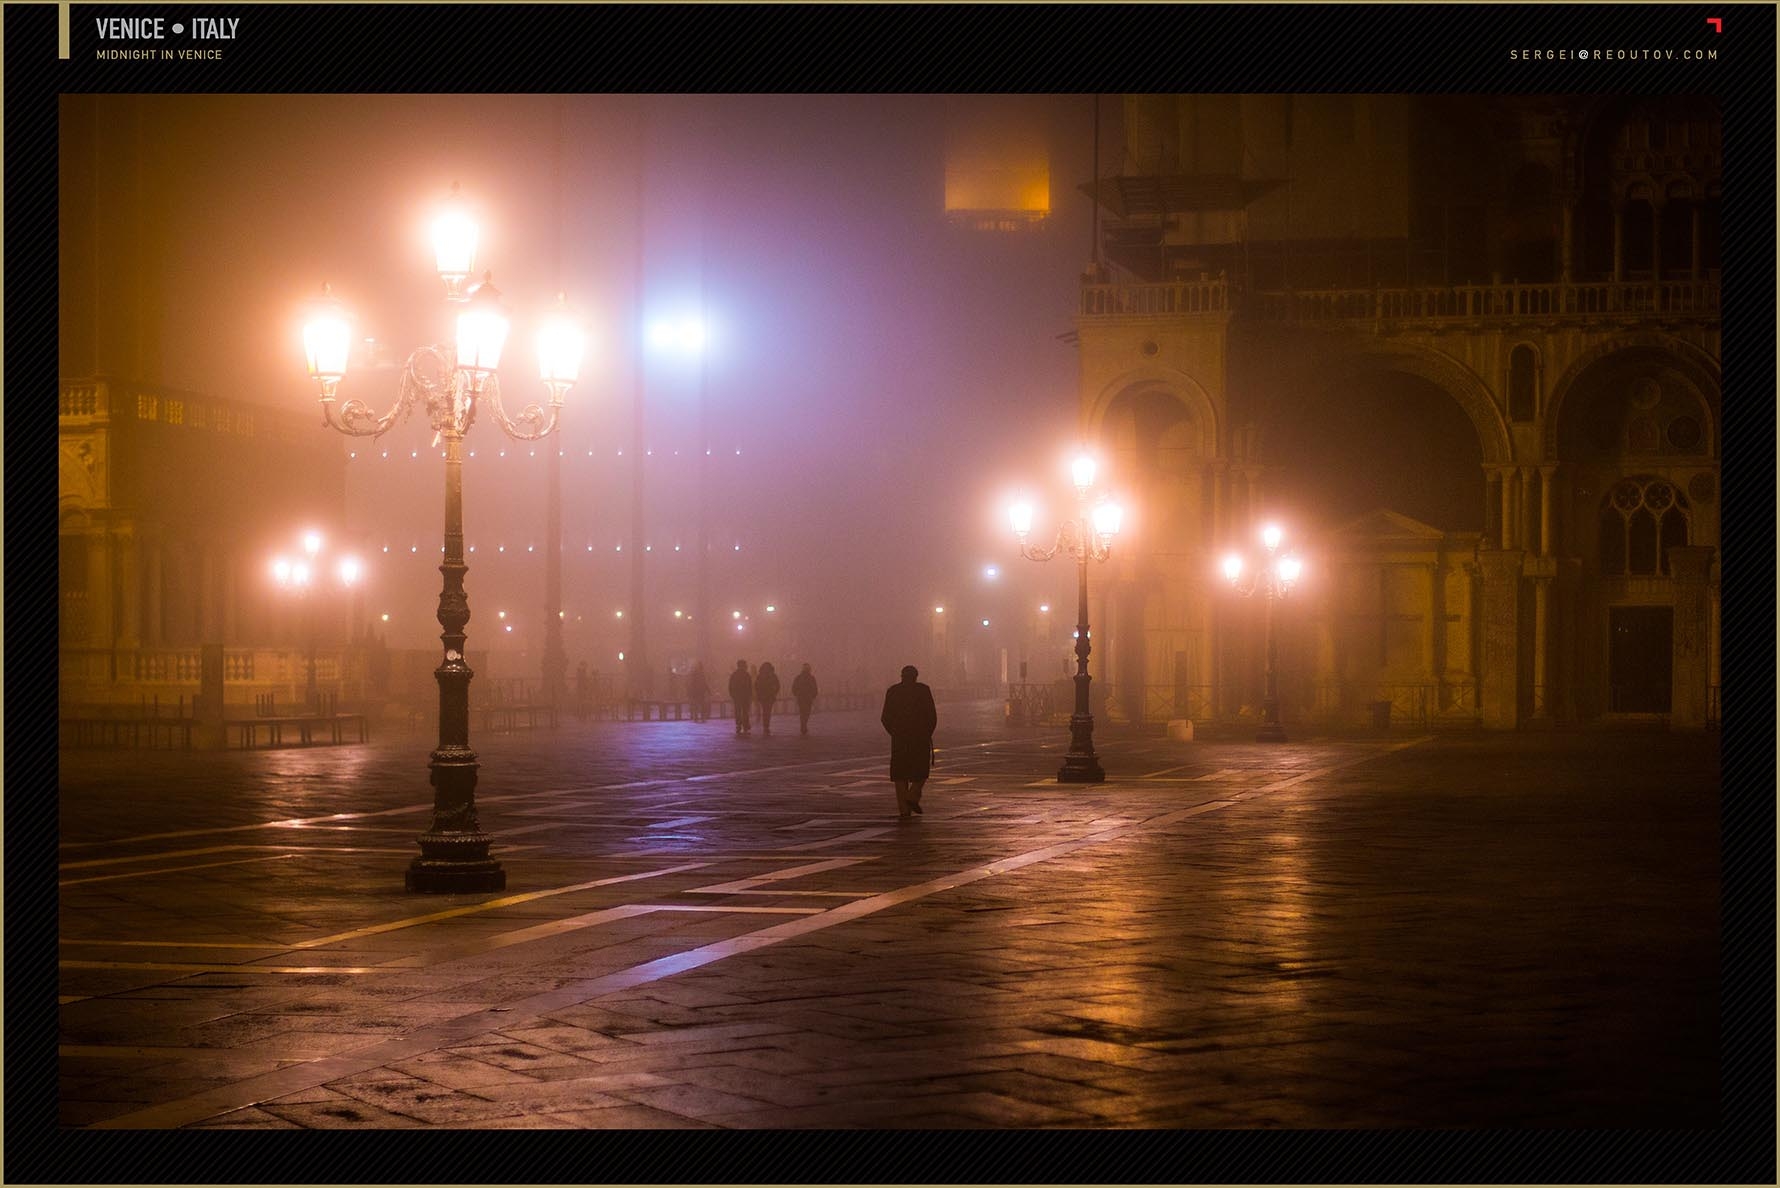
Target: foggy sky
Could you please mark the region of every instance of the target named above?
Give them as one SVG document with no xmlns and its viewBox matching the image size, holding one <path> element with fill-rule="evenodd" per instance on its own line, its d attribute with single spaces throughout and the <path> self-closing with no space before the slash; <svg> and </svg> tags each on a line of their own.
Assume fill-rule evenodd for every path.
<svg viewBox="0 0 1780 1188">
<path fill-rule="evenodd" d="M 515 316 L 503 377 L 511 408 L 538 397 L 530 340 L 536 315 L 562 287 L 589 324 L 590 352 L 563 419 L 565 607 L 589 623 L 568 637 L 570 660 L 599 659 L 593 624 L 628 602 L 629 469 L 636 349 L 639 171 L 644 212 L 640 261 L 648 309 L 691 308 L 702 291 L 715 327 L 707 374 L 716 609 L 773 599 L 808 619 L 835 614 L 915 632 L 936 599 L 979 617 L 1064 597 L 1072 582 L 1061 566 L 1020 563 L 1003 525 L 1001 495 L 1017 482 L 1043 492 L 1076 431 L 1077 363 L 1067 332 L 1089 243 L 1089 205 L 1074 189 L 1089 173 L 1092 100 L 1084 96 L 1027 100 L 1051 147 L 1051 221 L 1035 233 L 999 235 L 950 229 L 942 212 L 947 126 L 969 125 L 977 99 L 930 97 L 168 96 L 140 100 L 141 195 L 138 219 L 147 275 L 143 379 L 312 414 L 316 405 L 300 352 L 301 304 L 327 282 L 396 357 L 451 333 L 424 230 L 432 206 L 460 181 L 483 222 L 477 268 L 490 267 Z M 373 612 L 392 607 L 391 644 L 432 646 L 442 472 L 422 412 L 378 442 L 340 440 L 360 457 L 348 468 L 349 527 L 371 551 Z M 507 643 L 536 650 L 543 603 L 543 464 L 481 417 L 467 442 L 466 504 L 472 647 L 493 646 L 494 608 L 510 608 L 527 626 Z M 691 609 L 696 369 L 657 359 L 646 373 L 652 600 Z M 383 406 L 396 390 L 394 372 L 350 375 L 341 391 Z M 1003 567 L 1001 590 L 982 582 L 984 562 Z"/>
</svg>

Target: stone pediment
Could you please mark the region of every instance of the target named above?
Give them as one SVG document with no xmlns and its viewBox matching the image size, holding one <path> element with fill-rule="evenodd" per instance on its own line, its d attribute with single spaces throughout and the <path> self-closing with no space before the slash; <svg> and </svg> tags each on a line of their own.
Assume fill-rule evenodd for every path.
<svg viewBox="0 0 1780 1188">
<path fill-rule="evenodd" d="M 1437 546 L 1448 534 L 1442 530 L 1381 506 L 1331 530 L 1326 538 L 1333 543 L 1355 545 L 1387 542 Z"/>
</svg>

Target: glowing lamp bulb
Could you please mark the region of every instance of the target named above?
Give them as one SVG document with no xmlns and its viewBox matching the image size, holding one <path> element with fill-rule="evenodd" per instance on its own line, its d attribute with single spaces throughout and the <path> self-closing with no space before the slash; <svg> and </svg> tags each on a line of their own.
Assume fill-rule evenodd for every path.
<svg viewBox="0 0 1780 1188">
<path fill-rule="evenodd" d="M 324 285 L 323 296 L 315 305 L 303 329 L 303 338 L 308 371 L 314 379 L 325 381 L 338 381 L 346 372 L 352 335 L 350 318 L 344 306 L 331 295 L 331 286 Z"/>
<path fill-rule="evenodd" d="M 1289 585 L 1297 581 L 1302 571 L 1302 562 L 1294 556 L 1289 555 L 1279 559 L 1276 569 L 1277 575 L 1282 582 Z"/>
<path fill-rule="evenodd" d="M 1009 509 L 1009 517 L 1012 528 L 1016 535 L 1022 538 L 1030 534 L 1034 517 L 1034 507 L 1029 501 L 1021 500 L 1012 504 Z"/>
<path fill-rule="evenodd" d="M 1234 583 L 1240 578 L 1243 570 L 1243 559 L 1238 555 L 1233 553 L 1226 556 L 1222 562 L 1222 571 L 1227 581 Z"/>
<path fill-rule="evenodd" d="M 460 370 L 484 374 L 496 372 L 509 328 L 509 321 L 498 290 L 492 285 L 491 278 L 485 275 L 485 281 L 475 288 L 457 320 L 457 365 Z"/>
<path fill-rule="evenodd" d="M 275 580 L 281 585 L 290 583 L 292 566 L 288 559 L 280 557 L 273 560 L 271 568 Z"/>
<path fill-rule="evenodd" d="M 362 566 L 357 558 L 348 557 L 341 560 L 338 566 L 338 576 L 343 584 L 349 586 L 356 584 L 362 574 Z"/>
<path fill-rule="evenodd" d="M 457 284 L 472 273 L 479 234 L 477 225 L 464 206 L 458 184 L 454 183 L 448 204 L 432 224 L 432 236 L 437 273 L 447 282 L 448 290 L 455 293 Z"/>
<path fill-rule="evenodd" d="M 1270 551 L 1277 549 L 1283 538 L 1282 529 L 1276 524 L 1269 523 L 1262 528 L 1261 537 L 1264 546 Z"/>
<path fill-rule="evenodd" d="M 541 378 L 546 385 L 566 389 L 577 381 L 584 346 L 584 336 L 579 326 L 567 310 L 565 296 L 559 293 L 557 306 L 544 323 L 537 336 L 537 345 Z"/>
<path fill-rule="evenodd" d="M 1093 485 L 1097 467 L 1095 459 L 1088 455 L 1084 454 L 1077 457 L 1071 464 L 1072 481 L 1077 488 L 1084 491 Z"/>
<path fill-rule="evenodd" d="M 1093 525 L 1096 533 L 1107 538 L 1117 537 L 1122 523 L 1122 508 L 1117 503 L 1104 503 L 1095 508 L 1093 514 Z"/>
</svg>

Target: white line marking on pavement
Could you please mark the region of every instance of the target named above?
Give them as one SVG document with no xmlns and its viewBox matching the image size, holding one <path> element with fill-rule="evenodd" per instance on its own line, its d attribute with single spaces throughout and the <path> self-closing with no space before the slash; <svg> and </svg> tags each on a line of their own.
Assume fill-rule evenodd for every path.
<svg viewBox="0 0 1780 1188">
<path fill-rule="evenodd" d="M 166 868 L 157 868 L 75 879 L 58 880 L 58 887 L 64 887 L 101 881 L 136 878 L 251 863 L 273 861 L 297 857 L 297 853 L 285 852 L 238 859 Z"/>
<path fill-rule="evenodd" d="M 1212 810 L 1207 801 L 1166 814 L 1047 846 L 915 885 L 861 899 L 825 911 L 512 1001 L 499 1008 L 473 1011 L 346 1054 L 314 1060 L 130 1112 L 92 1124 L 95 1130 L 177 1127 L 387 1065 L 492 1032 L 521 1028 L 549 1013 L 776 944 L 1136 832 L 1166 826 Z M 1378 757 L 1380 751 L 1270 784 L 1263 790 L 1282 787 Z M 1386 752 L 1421 742 L 1426 738 L 1387 748 Z M 1256 793 L 1248 792 L 1234 800 L 1245 800 Z"/>
<path fill-rule="evenodd" d="M 782 869 L 723 883 L 688 889 L 687 894 L 734 894 L 752 891 L 765 884 L 786 881 L 808 875 L 856 865 L 865 860 L 854 858 L 831 858 L 820 861 Z"/>
</svg>

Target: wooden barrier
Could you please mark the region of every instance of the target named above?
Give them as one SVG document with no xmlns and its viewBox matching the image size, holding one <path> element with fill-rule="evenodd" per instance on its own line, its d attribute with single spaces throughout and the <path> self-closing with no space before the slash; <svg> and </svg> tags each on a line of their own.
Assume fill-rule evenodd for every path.
<svg viewBox="0 0 1780 1188">
<path fill-rule="evenodd" d="M 325 716 L 297 716 L 232 719 L 225 722 L 225 728 L 232 733 L 241 749 L 279 748 L 289 746 L 336 745 L 352 742 L 365 743 L 369 738 L 369 722 L 364 714 L 334 714 Z"/>
</svg>

